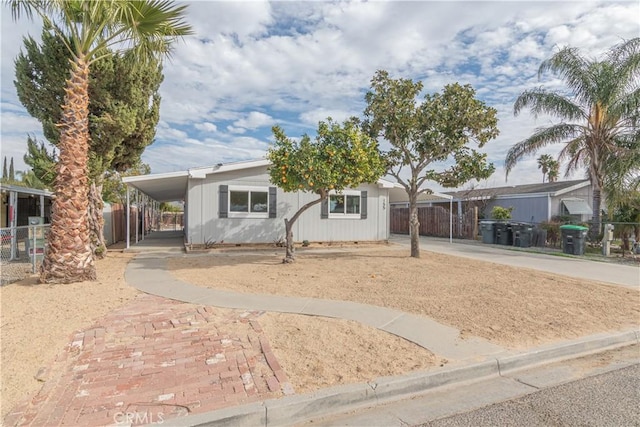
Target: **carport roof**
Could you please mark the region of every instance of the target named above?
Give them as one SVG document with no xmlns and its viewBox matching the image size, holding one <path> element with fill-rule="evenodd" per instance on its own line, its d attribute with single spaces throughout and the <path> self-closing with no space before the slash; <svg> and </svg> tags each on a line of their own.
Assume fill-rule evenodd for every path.
<svg viewBox="0 0 640 427">
<path fill-rule="evenodd" d="M 184 200 L 186 194 L 189 174 L 189 171 L 180 171 L 180 172 L 124 177 L 123 182 L 134 188 L 135 188 L 146 194 L 156 201 L 161 202 L 180 201 Z"/>
</svg>

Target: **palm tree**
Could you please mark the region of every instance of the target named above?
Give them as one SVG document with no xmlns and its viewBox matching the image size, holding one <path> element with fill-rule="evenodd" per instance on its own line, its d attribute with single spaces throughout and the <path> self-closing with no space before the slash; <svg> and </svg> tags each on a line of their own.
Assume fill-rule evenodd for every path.
<svg viewBox="0 0 640 427">
<path fill-rule="evenodd" d="M 549 167 L 550 165 L 554 160 L 552 156 L 548 154 L 546 154 L 539 156 L 537 160 L 538 166 L 538 168 L 542 170 L 543 176 L 543 183 L 545 182 L 545 178 L 547 175 L 549 171 Z"/>
<path fill-rule="evenodd" d="M 86 280 L 95 280 L 96 273 L 90 241 L 88 215 L 88 149 L 89 145 L 88 112 L 89 99 L 88 94 L 89 70 L 91 64 L 110 54 L 109 49 L 133 50 L 141 62 L 168 54 L 174 41 L 183 36 L 191 33 L 191 28 L 183 20 L 185 5 L 175 6 L 170 0 L 99 0 L 10 0 L 13 18 L 18 20 L 23 14 L 30 18 L 36 13 L 43 21 L 44 25 L 59 33 L 72 57 L 71 75 L 66 83 L 62 117 L 60 123 L 59 155 L 54 190 L 52 221 L 46 253 L 43 263 L 40 280 L 47 283 L 67 283 Z"/>
<path fill-rule="evenodd" d="M 559 162 L 553 159 L 549 162 L 548 166 L 548 170 L 547 174 L 548 182 L 556 182 L 559 175 Z"/>
<path fill-rule="evenodd" d="M 507 175 L 520 159 L 554 143 L 564 144 L 559 156 L 560 160 L 568 160 L 566 175 L 585 167 L 593 189 L 593 209 L 592 236 L 598 233 L 600 227 L 601 193 L 611 159 L 629 155 L 629 143 L 640 139 L 637 125 L 640 115 L 638 108 L 640 104 L 640 38 L 634 38 L 611 48 L 601 61 L 582 56 L 576 48 L 565 47 L 541 64 L 538 73 L 539 77 L 548 71 L 562 78 L 569 91 L 560 93 L 538 88 L 525 91 L 519 96 L 514 105 L 514 114 L 518 115 L 522 109 L 528 107 L 534 115 L 547 114 L 559 118 L 560 122 L 549 127 L 539 128 L 528 138 L 515 144 L 507 153 L 505 167 Z"/>
</svg>

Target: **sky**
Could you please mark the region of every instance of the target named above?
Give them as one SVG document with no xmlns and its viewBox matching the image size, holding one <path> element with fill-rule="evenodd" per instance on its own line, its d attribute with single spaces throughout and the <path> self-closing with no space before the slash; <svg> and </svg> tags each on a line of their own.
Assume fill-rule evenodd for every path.
<svg viewBox="0 0 640 427">
<path fill-rule="evenodd" d="M 561 91 L 563 83 L 552 75 L 537 76 L 539 64 L 563 46 L 577 47 L 588 56 L 597 57 L 622 40 L 640 36 L 640 1 L 577 1 L 385 1 L 353 2 L 293 1 L 267 2 L 243 1 L 188 1 L 187 19 L 196 33 L 177 43 L 171 58 L 164 63 L 165 79 L 161 87 L 161 113 L 154 143 L 147 148 L 142 158 L 156 174 L 222 163 L 263 158 L 272 139 L 271 126 L 281 125 L 289 137 L 314 136 L 318 121 L 331 117 L 336 120 L 363 115 L 365 94 L 376 70 L 386 69 L 393 78 L 408 78 L 423 81 L 425 93 L 435 93 L 450 83 L 472 84 L 479 99 L 498 110 L 500 136 L 482 148 L 497 170 L 488 180 L 463 186 L 490 187 L 542 182 L 535 155 L 522 160 L 505 180 L 503 165 L 507 150 L 539 127 L 554 123 L 553 117 L 535 117 L 526 110 L 514 118 L 513 103 L 522 91 L 540 86 Z M 19 102 L 14 85 L 14 60 L 22 47 L 22 37 L 28 34 L 39 39 L 41 24 L 24 20 L 14 23 L 7 5 L 1 4 L 1 157 L 14 158 L 16 171 L 27 169 L 22 159 L 28 133 L 43 138 L 39 122 L 29 116 Z M 561 146 L 551 146 L 538 153 L 557 155 Z M 439 186 L 430 182 L 429 189 L 442 190 Z M 580 174 L 568 178 L 583 178 Z"/>
</svg>

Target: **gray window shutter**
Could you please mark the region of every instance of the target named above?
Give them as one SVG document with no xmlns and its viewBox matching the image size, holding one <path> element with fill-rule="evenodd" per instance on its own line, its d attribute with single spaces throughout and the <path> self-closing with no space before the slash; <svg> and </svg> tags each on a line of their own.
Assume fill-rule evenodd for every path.
<svg viewBox="0 0 640 427">
<path fill-rule="evenodd" d="M 228 185 L 219 185 L 219 218 L 228 218 Z"/>
<path fill-rule="evenodd" d="M 321 219 L 328 219 L 329 215 L 328 216 L 329 206 L 329 196 L 327 196 L 321 203 Z"/>
<path fill-rule="evenodd" d="M 361 191 L 360 209 L 361 215 L 361 219 L 367 219 L 367 191 Z"/>
<path fill-rule="evenodd" d="M 277 187 L 269 187 L 269 208 L 268 206 L 269 214 L 269 218 L 276 218 L 277 214 Z"/>
</svg>

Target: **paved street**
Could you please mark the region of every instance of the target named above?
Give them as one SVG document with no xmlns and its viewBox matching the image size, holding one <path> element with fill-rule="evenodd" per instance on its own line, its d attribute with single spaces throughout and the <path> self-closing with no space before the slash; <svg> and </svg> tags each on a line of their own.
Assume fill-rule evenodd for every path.
<svg viewBox="0 0 640 427">
<path fill-rule="evenodd" d="M 423 427 L 498 426 L 616 426 L 640 426 L 640 365 L 636 365 L 540 391 L 521 398 L 493 405 L 477 410 L 424 424 Z"/>
<path fill-rule="evenodd" d="M 432 390 L 420 396 L 346 414 L 314 420 L 305 425 L 314 427 L 357 426 L 368 426 L 403 427 L 410 426 L 433 427 L 464 426 L 580 426 L 640 426 L 640 410 L 637 404 L 640 400 L 640 346 L 632 345 L 585 356 L 506 373 L 494 378 Z"/>
</svg>

